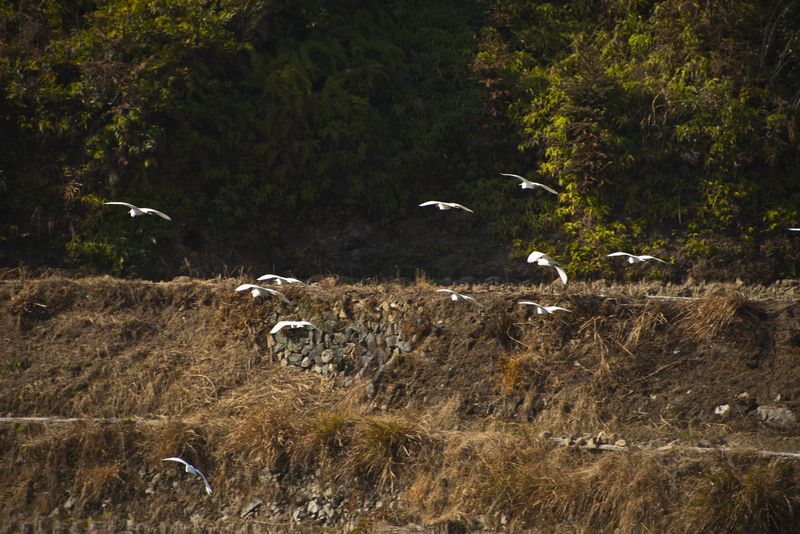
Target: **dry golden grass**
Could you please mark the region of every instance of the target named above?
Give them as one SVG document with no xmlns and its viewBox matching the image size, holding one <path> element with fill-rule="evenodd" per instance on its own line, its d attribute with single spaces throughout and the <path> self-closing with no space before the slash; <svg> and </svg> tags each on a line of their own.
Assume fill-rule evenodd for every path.
<svg viewBox="0 0 800 534">
<path fill-rule="evenodd" d="M 654 336 L 658 328 L 670 324 L 663 310 L 664 304 L 656 302 L 648 302 L 644 310 L 634 316 L 630 323 L 630 327 L 627 332 L 624 338 L 624 344 L 628 350 L 634 351 L 643 340 L 650 339 Z"/>
<path fill-rule="evenodd" d="M 310 414 L 306 411 L 301 411 L 284 399 L 255 410 L 239 421 L 227 434 L 222 445 L 223 454 L 227 456 L 243 457 L 249 461 L 275 469 L 285 469 L 289 464 L 290 452 L 299 436 L 302 428 L 300 421 Z"/>
<path fill-rule="evenodd" d="M 644 381 L 657 382 L 682 357 L 662 348 L 666 338 L 687 339 L 689 349 L 709 339 L 732 346 L 732 329 L 750 310 L 741 293 L 700 294 L 698 300 L 637 301 L 579 294 L 606 291 L 606 287 L 571 286 L 568 307 L 576 311 L 563 317 L 530 317 L 526 323 L 510 323 L 523 312 L 504 308 L 508 295 L 484 293 L 486 322 L 470 312 L 464 322 L 452 315 L 452 303 L 426 295 L 433 287 L 421 272 L 415 288 L 390 288 L 402 294 L 386 296 L 387 285 L 372 288 L 337 286 L 334 279 L 323 284 L 329 291 L 289 289 L 300 313 L 318 318 L 342 308 L 348 320 L 364 323 L 387 320 L 380 308 L 390 298 L 411 310 L 405 315 L 392 307 L 404 337 L 418 336 L 413 351 L 396 359 L 374 392 L 369 375 L 329 378 L 268 362 L 264 333 L 281 309 L 232 294 L 233 281 L 173 285 L 93 279 L 83 286 L 57 279 L 19 283 L 9 294 L 10 330 L 19 316 L 60 347 L 93 329 L 109 334 L 107 346 L 72 360 L 77 375 L 47 386 L 62 364 L 17 371 L 21 391 L 4 396 L 10 411 L 21 405 L 35 414 L 57 405 L 63 413 L 169 415 L 176 419 L 144 425 L 79 424 L 0 431 L 0 466 L 10 482 L 0 492 L 3 514 L 50 513 L 72 494 L 77 516 L 97 513 L 103 501 L 142 517 L 172 519 L 187 510 L 213 510 L 219 495 L 255 496 L 278 501 L 320 471 L 352 501 L 399 493 L 404 517 L 441 528 L 472 528 L 483 515 L 490 530 L 499 528 L 499 517 L 506 515 L 510 532 L 563 527 L 580 532 L 799 532 L 798 468 L 789 462 L 671 452 L 593 453 L 562 448 L 537 435 L 547 429 L 559 436 L 611 430 L 638 440 L 649 423 L 651 436 L 706 439 L 727 434 L 730 429 L 683 426 L 679 415 L 661 417 L 664 426 L 630 417 L 634 410 L 648 410 L 647 393 L 658 393 L 658 402 L 676 392 L 674 377 L 641 395 Z M 161 501 L 151 514 L 148 479 L 165 456 L 182 456 L 207 472 L 216 490 L 212 499 L 194 502 L 203 490 Z M 86 380 L 86 389 L 60 389 L 78 382 Z M 651 288 L 619 289 L 644 296 Z M 618 420 L 610 407 L 614 401 L 623 413 Z M 535 424 L 523 422 L 526 414 L 535 414 Z M 40 339 L 29 335 L 18 346 Z M 287 476 L 265 478 L 269 471 Z"/>
<path fill-rule="evenodd" d="M 752 463 L 739 464 L 732 462 L 731 458 L 718 457 L 688 484 L 689 496 L 679 514 L 675 514 L 679 527 L 692 532 L 705 533 L 720 532 L 743 533 L 796 532 L 800 524 L 800 474 L 794 464 L 778 460 L 763 460 Z"/>
<path fill-rule="evenodd" d="M 709 457 L 687 460 L 676 454 L 655 456 L 644 451 L 624 454 L 594 454 L 562 448 L 555 449 L 546 441 L 507 432 L 448 433 L 441 454 L 419 469 L 404 495 L 410 505 L 421 511 L 427 524 L 468 523 L 472 515 L 468 511 L 479 510 L 486 517 L 508 516 L 510 532 L 521 532 L 535 526 L 569 524 L 578 532 L 794 532 L 800 522 L 800 497 L 797 471 L 787 462 L 758 460 L 749 468 L 713 466 L 723 460 Z"/>
<path fill-rule="evenodd" d="M 114 494 L 116 490 L 124 485 L 124 480 L 120 477 L 121 470 L 120 465 L 112 464 L 90 466 L 85 466 L 78 469 L 75 474 L 75 487 L 80 505 L 84 507 L 89 507 L 97 504 L 101 501 L 103 497 Z"/>
<path fill-rule="evenodd" d="M 711 296 L 688 302 L 683 305 L 679 325 L 696 339 L 710 340 L 716 337 L 730 324 L 739 309 L 747 303 L 747 298 L 737 291 L 727 291 L 718 296 Z"/>
<path fill-rule="evenodd" d="M 518 439 L 506 432 L 471 430 L 439 434 L 443 444 L 438 454 L 428 456 L 425 461 L 419 463 L 412 479 L 403 496 L 412 508 L 419 511 L 427 524 L 434 525 L 463 521 L 473 516 L 471 511 L 480 510 L 483 514 L 488 511 L 480 507 L 481 501 L 478 489 L 482 479 L 491 468 L 494 457 L 507 453 L 515 447 Z"/>
<path fill-rule="evenodd" d="M 379 489 L 393 490 L 402 469 L 411 463 L 422 453 L 422 449 L 431 445 L 433 438 L 419 422 L 406 415 L 396 414 L 364 416 L 354 424 L 352 438 L 341 466 L 342 472 L 363 477 L 367 480 L 376 482 Z"/>
<path fill-rule="evenodd" d="M 52 427 L 36 423 L 19 428 L 16 443 L 7 451 L 14 455 L 14 478 L 28 481 L 5 492 L 5 503 L 9 506 L 33 506 L 52 509 L 62 501 L 67 491 L 72 495 L 76 511 L 97 508 L 104 499 L 120 499 L 132 492 L 126 484 L 127 470 L 139 460 L 140 434 L 130 425 L 109 425 L 79 422 Z M 10 478 L 12 472 L 7 472 L 5 477 Z"/>
<path fill-rule="evenodd" d="M 415 284 L 418 289 L 427 290 L 432 290 L 435 286 L 430 282 L 428 277 L 426 273 L 421 269 L 416 269 L 415 274 Z"/>
<path fill-rule="evenodd" d="M 302 465 L 313 465 L 318 464 L 324 468 L 328 467 L 331 463 L 341 458 L 342 452 L 349 443 L 351 439 L 355 422 L 352 415 L 344 411 L 334 410 L 325 410 L 309 416 L 306 420 L 302 422 L 301 429 L 292 445 L 291 458 L 293 464 Z"/>
</svg>

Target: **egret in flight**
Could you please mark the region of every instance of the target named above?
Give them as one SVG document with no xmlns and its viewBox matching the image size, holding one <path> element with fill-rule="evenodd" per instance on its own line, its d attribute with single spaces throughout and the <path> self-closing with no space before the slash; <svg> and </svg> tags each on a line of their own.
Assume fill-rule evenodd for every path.
<svg viewBox="0 0 800 534">
<path fill-rule="evenodd" d="M 265 274 L 256 280 L 263 281 L 274 281 L 275 285 L 290 284 L 294 284 L 307 285 L 298 279 L 289 277 L 283 277 L 278 275 L 272 274 Z"/>
<path fill-rule="evenodd" d="M 537 303 L 530 301 L 519 301 L 518 304 L 522 305 L 526 305 L 535 306 L 537 314 L 552 314 L 556 311 L 561 311 L 570 312 L 572 311 L 562 307 L 556 306 L 543 306 Z"/>
<path fill-rule="evenodd" d="M 149 215 L 154 214 L 166 220 L 171 221 L 171 218 L 167 215 L 157 210 L 150 208 L 140 208 L 128 203 L 124 202 L 105 202 L 104 205 L 120 205 L 131 209 L 129 211 L 131 217 L 135 217 L 143 215 Z"/>
<path fill-rule="evenodd" d="M 528 256 L 527 261 L 529 263 L 533 263 L 544 266 L 549 266 L 555 268 L 562 283 L 566 286 L 568 282 L 567 274 L 564 266 L 546 254 L 538 251 L 534 251 Z"/>
<path fill-rule="evenodd" d="M 192 465 L 181 458 L 177 457 L 169 457 L 167 458 L 163 458 L 162 461 L 174 461 L 183 464 L 186 472 L 199 477 L 203 480 L 207 494 L 210 495 L 212 494 L 212 489 L 207 479 L 203 473 Z"/>
<path fill-rule="evenodd" d="M 519 187 L 523 189 L 532 189 L 541 188 L 555 195 L 559 195 L 557 191 L 544 184 L 536 182 L 531 181 L 519 175 L 507 173 L 500 173 L 500 175 L 517 178 L 520 182 Z"/>
<path fill-rule="evenodd" d="M 455 208 L 460 209 L 466 211 L 470 213 L 474 213 L 471 209 L 459 204 L 450 202 L 434 201 L 427 201 L 419 204 L 420 207 L 431 206 L 435 205 L 441 210 L 447 210 Z"/>
<path fill-rule="evenodd" d="M 293 329 L 297 328 L 310 327 L 319 330 L 318 328 L 309 321 L 302 320 L 300 321 L 281 321 L 274 325 L 269 334 L 275 334 L 281 330 L 286 327 Z"/>
<path fill-rule="evenodd" d="M 252 284 L 243 284 L 234 289 L 238 292 L 250 290 L 253 298 L 256 298 L 266 296 L 275 296 L 279 298 L 287 304 L 292 304 L 281 292 L 268 288 Z"/>
<path fill-rule="evenodd" d="M 608 254 L 607 257 L 626 257 L 629 264 L 641 263 L 650 260 L 654 260 L 666 264 L 667 262 L 665 261 L 650 255 L 635 255 L 623 252 L 613 252 L 615 253 Z"/>
<path fill-rule="evenodd" d="M 472 297 L 458 293 L 454 291 L 447 289 L 439 289 L 435 291 L 450 294 L 450 299 L 453 301 L 470 301 L 477 305 L 478 307 L 483 308 L 484 306 Z"/>
</svg>

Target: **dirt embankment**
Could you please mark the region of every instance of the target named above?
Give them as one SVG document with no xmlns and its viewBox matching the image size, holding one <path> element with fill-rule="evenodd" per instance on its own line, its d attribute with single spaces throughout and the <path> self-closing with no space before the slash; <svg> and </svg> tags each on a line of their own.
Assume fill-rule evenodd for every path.
<svg viewBox="0 0 800 534">
<path fill-rule="evenodd" d="M 788 532 L 800 528 L 800 461 L 791 454 L 800 451 L 797 417 L 800 412 L 800 287 L 790 281 L 764 287 L 575 284 L 565 291 L 556 286 L 455 286 L 482 304 L 451 301 L 428 283 L 340 286 L 331 278 L 308 287 L 281 287 L 291 304 L 232 291 L 241 280 L 176 280 L 165 284 L 104 278 L 53 278 L 0 281 L 0 474 L 0 522 L 12 530 L 27 525 L 39 530 L 89 522 L 106 530 L 146 530 L 279 531 L 321 528 L 374 531 L 402 526 L 406 531 L 537 531 Z M 206 497 L 202 483 L 161 457 L 181 456 L 206 472 L 215 491 Z M 308 319 L 320 329 L 268 332 L 280 319 Z M 542 316 L 516 302 L 522 299 L 561 306 L 572 311 Z"/>
</svg>

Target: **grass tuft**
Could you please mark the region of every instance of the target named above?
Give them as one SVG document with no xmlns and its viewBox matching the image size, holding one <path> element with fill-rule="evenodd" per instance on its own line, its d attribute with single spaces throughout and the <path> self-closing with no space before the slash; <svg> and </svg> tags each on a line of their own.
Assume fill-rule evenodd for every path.
<svg viewBox="0 0 800 534">
<path fill-rule="evenodd" d="M 696 339 L 707 340 L 715 338 L 727 328 L 740 308 L 747 303 L 746 297 L 740 293 L 735 291 L 716 296 L 712 296 L 687 303 L 679 324 Z"/>
<path fill-rule="evenodd" d="M 389 414 L 368 416 L 359 419 L 354 426 L 352 440 L 343 465 L 344 470 L 376 482 L 379 488 L 393 490 L 401 469 L 419 455 L 424 446 L 432 442 L 432 437 L 415 421 L 404 415 Z"/>
<path fill-rule="evenodd" d="M 780 460 L 762 460 L 745 467 L 734 465 L 729 458 L 719 457 L 714 466 L 700 474 L 693 485 L 683 513 L 679 515 L 683 527 L 688 531 L 706 533 L 717 532 L 746 533 L 797 532 L 800 526 L 800 478 L 794 465 Z"/>
</svg>

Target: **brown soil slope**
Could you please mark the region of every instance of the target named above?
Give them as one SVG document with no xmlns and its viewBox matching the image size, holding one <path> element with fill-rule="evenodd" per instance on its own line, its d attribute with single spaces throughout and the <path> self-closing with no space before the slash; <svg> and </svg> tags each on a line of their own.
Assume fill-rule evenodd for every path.
<svg viewBox="0 0 800 534">
<path fill-rule="evenodd" d="M 51 278 L 0 281 L 0 475 L 0 524 L 43 531 L 90 523 L 101 530 L 226 531 L 351 530 L 460 531 L 779 532 L 800 531 L 800 460 L 778 452 L 800 453 L 800 434 L 795 417 L 800 411 L 800 288 L 791 282 L 764 287 L 575 284 L 565 291 L 556 286 L 459 286 L 483 305 L 451 301 L 422 279 L 413 285 L 339 285 L 331 278 L 308 287 L 281 287 L 292 304 L 232 291 L 242 280 L 178 280 L 162 283 L 99 278 Z M 180 455 L 207 473 L 215 492 L 207 497 L 200 481 L 160 458 Z M 280 319 L 309 319 L 320 331 L 297 329 L 270 336 L 269 329 Z M 515 302 L 522 299 L 563 306 L 572 312 L 541 316 Z"/>
</svg>

